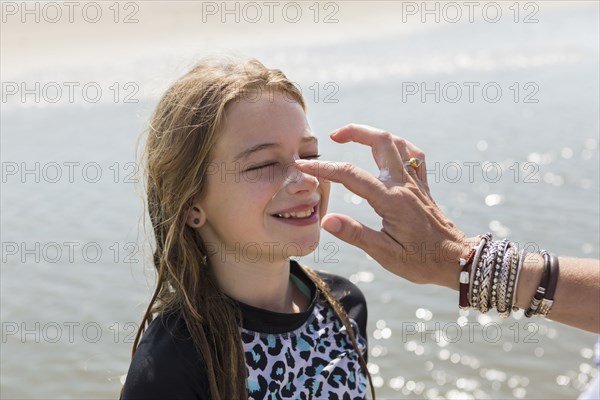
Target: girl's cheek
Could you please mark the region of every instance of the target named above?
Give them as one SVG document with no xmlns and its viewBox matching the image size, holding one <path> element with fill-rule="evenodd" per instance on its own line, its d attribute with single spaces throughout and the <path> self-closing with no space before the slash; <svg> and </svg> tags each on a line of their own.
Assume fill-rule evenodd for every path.
<svg viewBox="0 0 600 400">
<path fill-rule="evenodd" d="M 243 189 L 254 196 L 263 196 L 271 198 L 273 196 L 278 192 L 283 185 L 283 179 L 280 179 L 277 174 L 270 174 L 266 172 L 259 174 L 255 173 L 255 171 L 251 171 L 252 173 L 242 177 L 242 184 L 246 187 Z"/>
<path fill-rule="evenodd" d="M 319 179 L 319 188 L 321 193 L 320 216 L 322 217 L 326 214 L 328 207 L 328 203 L 329 199 L 331 182 L 326 180 Z"/>
<path fill-rule="evenodd" d="M 284 185 L 285 179 L 285 172 L 281 167 L 271 166 L 263 169 L 249 171 L 242 173 L 242 178 L 245 184 L 252 184 L 257 187 L 261 188 L 260 190 L 268 191 L 272 190 L 277 191 L 281 189 Z"/>
</svg>

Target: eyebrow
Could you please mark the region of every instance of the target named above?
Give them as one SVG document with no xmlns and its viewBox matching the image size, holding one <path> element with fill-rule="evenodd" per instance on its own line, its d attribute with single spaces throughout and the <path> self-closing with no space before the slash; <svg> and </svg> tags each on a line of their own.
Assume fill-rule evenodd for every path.
<svg viewBox="0 0 600 400">
<path fill-rule="evenodd" d="M 254 153 L 263 150 L 282 146 L 278 143 L 262 143 L 253 146 L 245 150 L 244 150 L 234 157 L 233 161 L 236 162 L 247 158 Z M 318 140 L 316 136 L 309 136 L 301 138 L 301 143 L 313 142 L 318 143 Z"/>
</svg>

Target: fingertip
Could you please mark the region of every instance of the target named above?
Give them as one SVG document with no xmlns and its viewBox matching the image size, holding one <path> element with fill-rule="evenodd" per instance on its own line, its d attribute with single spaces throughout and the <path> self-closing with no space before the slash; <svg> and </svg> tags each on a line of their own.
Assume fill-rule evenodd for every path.
<svg viewBox="0 0 600 400">
<path fill-rule="evenodd" d="M 311 170 L 316 168 L 316 165 L 318 165 L 318 161 L 316 160 L 302 159 L 298 159 L 294 160 L 296 166 L 303 169 L 304 170 Z"/>
<path fill-rule="evenodd" d="M 339 233 L 342 229 L 342 224 L 341 220 L 335 217 L 331 216 L 325 216 L 321 224 L 322 228 L 331 233 L 336 234 L 334 233 Z"/>
<path fill-rule="evenodd" d="M 337 129 L 329 134 L 330 138 L 334 141 L 339 143 L 343 140 L 341 140 L 340 131 L 342 129 Z"/>
<path fill-rule="evenodd" d="M 360 125 L 354 123 L 350 123 L 333 131 L 330 135 L 331 139 L 339 143 L 346 143 L 352 139 L 352 132 L 358 129 L 360 129 Z"/>
</svg>

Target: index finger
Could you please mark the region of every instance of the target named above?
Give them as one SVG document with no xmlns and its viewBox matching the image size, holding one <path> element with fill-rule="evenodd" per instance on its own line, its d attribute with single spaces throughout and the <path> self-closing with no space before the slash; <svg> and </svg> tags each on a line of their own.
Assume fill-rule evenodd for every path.
<svg viewBox="0 0 600 400">
<path fill-rule="evenodd" d="M 335 131 L 330 135 L 333 140 L 339 143 L 347 143 L 351 141 L 372 147 L 373 156 L 379 168 L 388 168 L 391 176 L 399 178 L 401 182 L 405 182 L 407 172 L 404 168 L 402 155 L 399 148 L 394 143 L 394 136 L 390 133 L 367 125 L 349 124 Z"/>
<path fill-rule="evenodd" d="M 368 201 L 373 206 L 386 194 L 387 188 L 385 184 L 375 177 L 366 171 L 347 162 L 336 162 L 301 159 L 295 159 L 296 167 L 303 172 L 310 174 L 318 178 L 330 180 L 337 183 L 340 183 L 352 192 Z"/>
</svg>

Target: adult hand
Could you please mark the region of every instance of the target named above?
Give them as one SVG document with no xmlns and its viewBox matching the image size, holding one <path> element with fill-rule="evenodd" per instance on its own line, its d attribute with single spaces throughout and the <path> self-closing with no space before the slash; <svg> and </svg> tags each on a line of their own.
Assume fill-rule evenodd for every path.
<svg viewBox="0 0 600 400">
<path fill-rule="evenodd" d="M 477 238 L 468 239 L 441 211 L 431 196 L 427 180 L 425 154 L 413 144 L 388 132 L 364 125 L 350 124 L 335 131 L 329 136 L 338 143 L 357 142 L 371 147 L 374 159 L 382 172 L 379 178 L 349 163 L 308 160 L 297 160 L 296 165 L 299 170 L 318 177 L 342 184 L 348 189 L 366 200 L 382 219 L 382 227 L 379 231 L 366 226 L 347 215 L 331 213 L 322 219 L 322 227 L 335 236 L 362 249 L 389 271 L 416 283 L 432 283 L 458 289 L 459 258 L 466 256 L 472 246 L 478 242 Z M 406 162 L 412 158 L 422 161 L 413 167 Z"/>
</svg>

